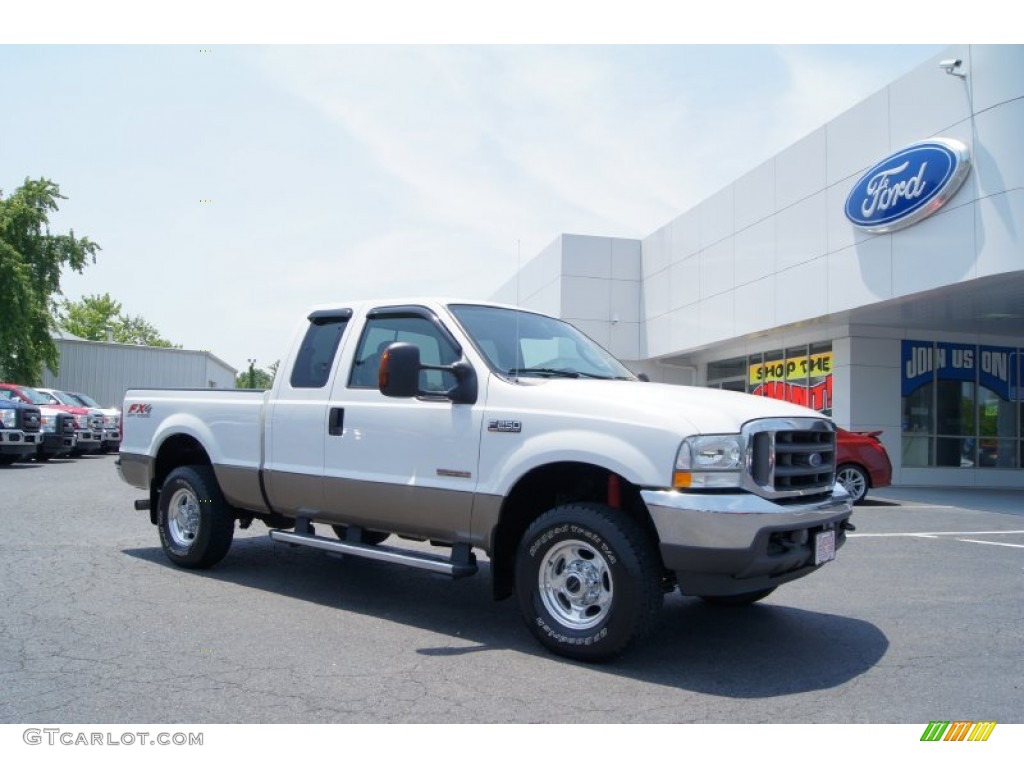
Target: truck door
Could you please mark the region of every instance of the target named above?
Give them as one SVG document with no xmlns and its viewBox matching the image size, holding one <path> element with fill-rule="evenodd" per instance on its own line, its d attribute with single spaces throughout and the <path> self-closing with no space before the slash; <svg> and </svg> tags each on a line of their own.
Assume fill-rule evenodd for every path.
<svg viewBox="0 0 1024 768">
<path fill-rule="evenodd" d="M 268 497 L 275 510 L 292 514 L 301 509 L 321 511 L 324 505 L 323 481 L 324 453 L 328 416 L 329 381 L 336 357 L 352 314 L 351 310 L 314 311 L 309 317 L 309 324 L 289 370 L 281 370 L 278 375 L 286 378 L 275 385 L 275 397 L 268 406 L 264 470 Z"/>
<path fill-rule="evenodd" d="M 375 310 L 369 314 L 345 376 L 339 371 L 328 406 L 334 413 L 343 412 L 343 430 L 327 436 L 324 479 L 325 510 L 340 522 L 452 541 L 468 540 L 473 496 L 476 487 L 483 393 L 476 404 L 454 404 L 442 394 L 454 385 L 453 375 L 443 371 L 422 371 L 419 389 L 432 394 L 410 399 L 387 398 L 378 391 L 377 378 L 380 355 L 391 342 L 409 342 L 420 348 L 422 364 L 446 366 L 463 358 L 461 346 L 431 310 L 422 307 L 394 307 Z"/>
</svg>

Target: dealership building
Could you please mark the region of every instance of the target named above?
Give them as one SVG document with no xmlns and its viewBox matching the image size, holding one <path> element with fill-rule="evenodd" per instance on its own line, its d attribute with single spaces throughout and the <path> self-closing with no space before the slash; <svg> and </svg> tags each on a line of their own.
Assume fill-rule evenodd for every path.
<svg viewBox="0 0 1024 768">
<path fill-rule="evenodd" d="M 798 402 L 832 416 L 840 426 L 855 430 L 881 430 L 898 485 L 1024 487 L 1024 417 L 1021 382 L 1024 345 L 1024 46 L 956 45 L 942 52 L 640 240 L 564 234 L 528 263 L 494 297 L 567 319 L 651 380 L 743 391 Z"/>
</svg>

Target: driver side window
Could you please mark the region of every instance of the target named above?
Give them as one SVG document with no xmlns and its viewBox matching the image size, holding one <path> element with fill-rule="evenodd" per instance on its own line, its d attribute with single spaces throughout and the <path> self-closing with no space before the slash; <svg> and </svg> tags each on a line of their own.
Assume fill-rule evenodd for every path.
<svg viewBox="0 0 1024 768">
<path fill-rule="evenodd" d="M 460 353 L 434 324 L 424 317 L 395 315 L 370 318 L 367 322 L 357 350 L 349 380 L 349 388 L 377 388 L 380 361 L 384 351 L 390 344 L 398 342 L 410 343 L 419 348 L 422 365 L 451 365 L 460 358 Z M 426 392 L 443 394 L 456 385 L 455 377 L 450 372 L 429 370 L 420 372 L 419 388 Z"/>
</svg>

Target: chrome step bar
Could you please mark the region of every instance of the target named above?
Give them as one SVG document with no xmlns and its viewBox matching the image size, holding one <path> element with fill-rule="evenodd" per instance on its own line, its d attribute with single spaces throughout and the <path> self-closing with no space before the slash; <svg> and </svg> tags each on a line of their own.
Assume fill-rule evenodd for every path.
<svg viewBox="0 0 1024 768">
<path fill-rule="evenodd" d="M 272 540 L 299 546 L 306 546 L 327 551 L 375 560 L 399 564 L 449 576 L 453 578 L 461 578 L 473 575 L 478 571 L 475 556 L 467 544 L 456 544 L 453 548 L 451 558 L 445 558 L 439 555 L 380 545 L 374 545 L 338 540 L 297 531 L 271 530 L 269 535 Z"/>
</svg>

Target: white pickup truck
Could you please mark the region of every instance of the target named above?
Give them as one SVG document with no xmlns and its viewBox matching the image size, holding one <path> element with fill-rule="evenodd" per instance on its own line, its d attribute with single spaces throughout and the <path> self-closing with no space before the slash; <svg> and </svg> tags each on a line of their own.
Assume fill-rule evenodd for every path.
<svg viewBox="0 0 1024 768">
<path fill-rule="evenodd" d="M 830 420 L 811 410 L 746 394 L 644 382 L 568 323 L 539 314 L 485 303 L 427 300 L 318 306 L 304 319 L 271 390 L 131 390 L 126 394 L 118 469 L 124 481 L 149 493 L 134 506 L 149 511 L 169 560 L 188 569 L 212 567 L 228 553 L 235 526 L 263 520 L 273 540 L 416 567 L 460 578 L 477 572 L 476 550 L 487 553 L 495 598 L 515 595 L 526 624 L 542 644 L 559 655 L 590 661 L 616 656 L 654 628 L 665 593 L 672 590 L 731 605 L 751 603 L 832 560 L 850 528 L 851 499 L 835 481 L 835 431 Z M 393 546 L 398 539 L 428 541 L 443 550 L 414 545 Z M 322 522 L 335 536 L 321 536 L 313 528 Z"/>
</svg>

